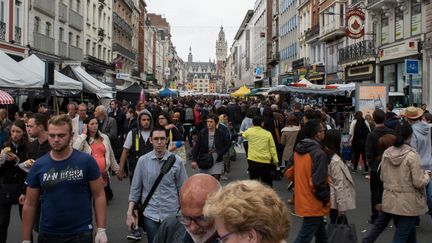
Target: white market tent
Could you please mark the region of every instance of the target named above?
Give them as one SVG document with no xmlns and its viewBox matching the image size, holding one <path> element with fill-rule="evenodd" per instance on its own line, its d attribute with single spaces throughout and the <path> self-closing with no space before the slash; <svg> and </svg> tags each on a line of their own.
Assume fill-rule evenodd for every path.
<svg viewBox="0 0 432 243">
<path fill-rule="evenodd" d="M 70 66 L 73 71 L 75 75 L 83 84 L 84 90 L 88 91 L 88 92 L 96 94 L 96 95 L 99 98 L 97 99 L 106 98 L 112 99 L 113 97 L 113 93 L 112 88 L 96 79 L 84 70 L 79 66 Z"/>
<path fill-rule="evenodd" d="M 8 89 L 40 89 L 43 87 L 44 81 L 43 77 L 21 66 L 17 62 L 2 51 L 0 51 L 0 87 Z"/>
<path fill-rule="evenodd" d="M 83 87 L 82 83 L 76 80 L 70 78 L 59 72 L 56 69 L 54 72 L 54 85 L 49 88 L 54 89 L 56 93 L 56 95 L 60 96 L 69 95 L 74 95 L 78 94 L 82 91 Z M 34 54 L 19 62 L 21 66 L 37 74 L 45 79 L 45 62 L 41 60 Z"/>
</svg>

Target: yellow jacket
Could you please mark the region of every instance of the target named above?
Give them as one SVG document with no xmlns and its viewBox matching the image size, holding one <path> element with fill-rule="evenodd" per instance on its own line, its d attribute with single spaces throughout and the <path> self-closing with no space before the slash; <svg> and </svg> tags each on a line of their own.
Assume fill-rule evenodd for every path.
<svg viewBox="0 0 432 243">
<path fill-rule="evenodd" d="M 279 162 L 274 141 L 271 133 L 259 126 L 253 126 L 241 134 L 248 142 L 248 159 L 256 162 L 277 164 Z"/>
</svg>

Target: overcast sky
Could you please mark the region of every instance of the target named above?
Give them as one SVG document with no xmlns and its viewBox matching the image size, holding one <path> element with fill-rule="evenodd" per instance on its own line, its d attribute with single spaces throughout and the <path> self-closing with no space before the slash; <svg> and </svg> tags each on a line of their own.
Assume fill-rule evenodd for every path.
<svg viewBox="0 0 432 243">
<path fill-rule="evenodd" d="M 165 17 L 170 24 L 171 28 L 172 41 L 176 49 L 179 56 L 186 62 L 189 51 L 189 46 L 191 46 L 194 61 L 208 61 L 210 57 L 212 60 L 216 58 L 216 42 L 221 24 L 224 28 L 226 38 L 228 45 L 228 53 L 236 33 L 248 9 L 253 9 L 255 0 L 146 0 L 148 12 L 153 13 L 160 14 Z"/>
</svg>

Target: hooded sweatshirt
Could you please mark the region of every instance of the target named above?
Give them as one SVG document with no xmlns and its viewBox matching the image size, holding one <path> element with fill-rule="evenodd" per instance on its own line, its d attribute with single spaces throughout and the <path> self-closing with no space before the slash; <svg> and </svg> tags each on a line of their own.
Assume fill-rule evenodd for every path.
<svg viewBox="0 0 432 243">
<path fill-rule="evenodd" d="M 431 143 L 431 133 L 430 128 L 426 123 L 419 121 L 411 125 L 413 126 L 412 127 L 413 131 L 411 142 L 410 146 L 411 145 L 419 154 L 421 159 L 421 165 L 423 169 L 427 169 L 428 170 L 432 169 Z"/>
<path fill-rule="evenodd" d="M 293 165 L 288 170 L 286 174 L 288 178 L 294 180 L 295 204 L 295 208 L 296 214 L 305 217 L 315 217 L 324 216 L 328 214 L 330 207 L 330 186 L 328 180 L 328 162 L 329 160 L 323 149 L 322 145 L 314 139 L 307 138 L 302 140 L 296 145 L 293 160 Z"/>
</svg>

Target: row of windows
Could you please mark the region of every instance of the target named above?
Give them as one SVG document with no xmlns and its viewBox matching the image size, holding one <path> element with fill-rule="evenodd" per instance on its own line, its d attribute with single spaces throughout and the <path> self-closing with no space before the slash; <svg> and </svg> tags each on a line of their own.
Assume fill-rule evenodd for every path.
<svg viewBox="0 0 432 243">
<path fill-rule="evenodd" d="M 296 0 L 282 0 L 280 1 L 280 5 L 279 7 L 280 13 L 284 13 L 291 5 L 293 5 Z"/>
<path fill-rule="evenodd" d="M 280 27 L 280 35 L 283 36 L 284 36 L 293 30 L 297 27 L 297 15 L 294 15 L 293 17 L 288 20 L 285 24 Z"/>
<path fill-rule="evenodd" d="M 68 43 L 71 45 L 75 44 L 76 47 L 80 47 L 80 36 L 78 35 L 76 35 L 75 42 L 73 41 L 74 37 L 74 33 L 70 32 L 68 34 Z M 52 38 L 51 36 L 52 34 L 52 25 L 49 21 L 45 22 L 45 28 L 42 32 L 45 35 Z M 41 25 L 41 21 L 39 17 L 35 17 L 34 22 L 34 32 L 39 33 L 41 33 Z M 61 26 L 59 29 L 59 41 L 65 42 L 64 39 L 64 30 Z"/>
<path fill-rule="evenodd" d="M 286 60 L 291 58 L 295 58 L 296 57 L 298 52 L 297 43 L 295 43 L 284 49 L 280 52 L 281 58 L 281 60 Z"/>
</svg>

